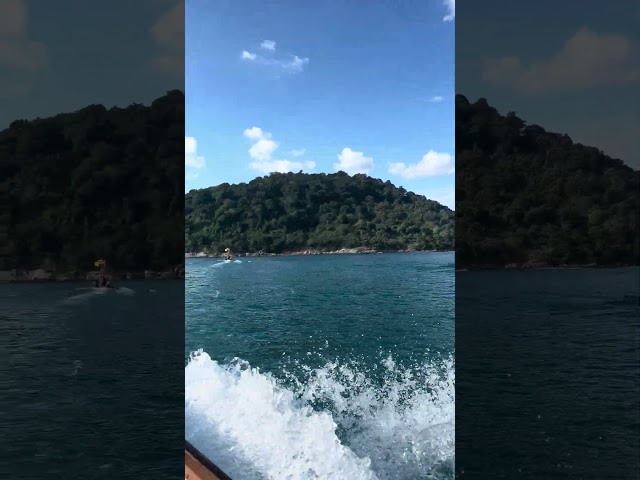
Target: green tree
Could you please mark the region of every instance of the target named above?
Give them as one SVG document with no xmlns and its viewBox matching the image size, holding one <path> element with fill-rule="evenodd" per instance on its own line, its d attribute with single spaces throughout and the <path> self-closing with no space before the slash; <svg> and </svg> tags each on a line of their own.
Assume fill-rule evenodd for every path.
<svg viewBox="0 0 640 480">
<path fill-rule="evenodd" d="M 219 253 L 230 244 L 236 251 L 281 253 L 313 249 L 328 251 L 343 248 L 364 248 L 385 250 L 433 248 L 443 250 L 452 249 L 454 242 L 453 211 L 435 202 L 386 182 L 363 175 L 350 176 L 343 172 L 332 174 L 307 174 L 299 173 L 277 173 L 255 179 L 247 184 L 232 185 L 224 184 L 187 193 L 185 200 L 186 251 L 196 251 L 204 248 Z"/>
</svg>

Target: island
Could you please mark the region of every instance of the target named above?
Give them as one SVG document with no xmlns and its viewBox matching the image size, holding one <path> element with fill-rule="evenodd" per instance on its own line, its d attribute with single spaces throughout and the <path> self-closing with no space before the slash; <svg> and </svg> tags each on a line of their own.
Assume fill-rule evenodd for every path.
<svg viewBox="0 0 640 480">
<path fill-rule="evenodd" d="M 539 125 L 529 125 L 512 111 L 502 115 L 482 98 L 473 103 L 462 95 L 457 95 L 455 104 L 456 122 L 456 269 L 513 268 L 609 267 L 637 265 L 640 257 L 639 222 L 640 172 L 607 155 L 599 149 L 576 143 L 566 134 L 549 132 Z"/>
<path fill-rule="evenodd" d="M 30 120 L 17 120 L 0 133 L 0 188 L 3 193 L 3 209 L 0 213 L 0 280 L 9 281 L 31 280 L 79 280 L 91 275 L 97 260 L 104 258 L 114 278 L 178 278 L 183 275 L 184 215 L 184 93 L 178 90 L 169 92 L 148 105 L 133 104 L 125 108 L 91 105 L 74 112 Z"/>
<path fill-rule="evenodd" d="M 389 251 L 448 251 L 454 249 L 454 213 L 451 209 L 423 196 L 363 174 L 349 175 L 345 172 L 312 174 L 291 173 L 275 173 L 235 185 L 225 184 L 187 192 L 185 199 L 185 254 L 219 255 L 228 247 L 232 252 L 252 255 L 346 253 Z"/>
</svg>

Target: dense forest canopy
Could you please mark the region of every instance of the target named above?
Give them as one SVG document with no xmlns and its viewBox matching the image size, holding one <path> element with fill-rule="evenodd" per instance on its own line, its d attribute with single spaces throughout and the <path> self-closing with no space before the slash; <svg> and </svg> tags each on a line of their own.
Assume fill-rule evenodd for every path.
<svg viewBox="0 0 640 480">
<path fill-rule="evenodd" d="M 224 184 L 187 193 L 185 201 L 186 252 L 207 251 L 219 254 L 226 246 L 237 252 L 267 252 L 271 253 L 294 252 L 309 249 L 324 251 L 361 247 L 380 250 L 414 249 L 419 250 L 445 250 L 454 248 L 454 215 L 452 210 L 424 197 L 362 174 L 351 176 L 343 172 L 332 174 L 308 174 L 300 173 L 276 173 L 237 185 Z"/>
<path fill-rule="evenodd" d="M 90 270 L 96 258 L 104 258 L 112 268 L 126 270 L 162 269 L 176 265 L 182 261 L 184 217 L 184 93 L 172 90 L 148 106 L 134 104 L 126 108 L 106 108 L 101 105 L 91 105 L 76 112 L 43 119 L 15 121 L 0 134 L 0 188 L 7 207 L 0 224 L 5 238 L 0 258 L 0 270 L 16 268 L 44 268 L 54 270 Z"/>
<path fill-rule="evenodd" d="M 640 173 L 595 148 L 573 143 L 567 135 L 547 132 L 538 125 L 528 125 L 512 111 L 503 117 L 483 99 L 471 104 L 463 95 L 456 95 L 456 267 L 482 266 L 533 265 L 593 264 L 606 265 L 638 264 L 639 250 L 639 189 Z"/>
</svg>

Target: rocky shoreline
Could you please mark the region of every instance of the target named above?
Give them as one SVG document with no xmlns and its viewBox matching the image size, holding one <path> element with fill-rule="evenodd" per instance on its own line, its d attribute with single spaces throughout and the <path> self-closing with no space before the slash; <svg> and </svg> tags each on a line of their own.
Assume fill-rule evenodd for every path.
<svg viewBox="0 0 640 480">
<path fill-rule="evenodd" d="M 55 271 L 51 271 L 44 269 L 14 269 L 6 271 L 0 271 L 0 283 L 48 282 L 78 282 L 93 281 L 96 277 L 96 272 L 92 271 L 85 272 L 77 271 L 65 272 Z M 184 279 L 185 273 L 184 265 L 180 265 L 170 270 L 157 271 L 153 270 L 149 270 L 129 272 L 110 272 L 108 273 L 115 282 L 123 280 L 157 280 Z"/>
<path fill-rule="evenodd" d="M 338 255 L 345 254 L 371 254 L 394 253 L 441 253 L 448 252 L 448 250 L 418 250 L 414 249 L 386 250 L 380 250 L 370 249 L 363 247 L 358 248 L 344 248 L 333 251 L 324 251 L 312 249 L 308 249 L 300 251 L 278 253 L 266 252 L 249 252 L 233 253 L 233 258 L 250 257 L 269 257 L 292 256 Z M 203 252 L 185 255 L 185 258 L 222 258 L 225 254 L 207 254 Z"/>
<path fill-rule="evenodd" d="M 96 277 L 96 271 L 81 272 L 77 271 L 67 272 L 54 272 L 44 269 L 14 269 L 6 271 L 0 271 L 0 283 L 55 282 L 80 282 L 93 281 Z M 492 265 L 472 265 L 456 268 L 455 272 L 478 271 L 517 271 L 552 270 L 610 269 L 638 267 L 639 265 L 620 264 L 600 265 L 595 263 L 578 265 L 549 265 L 538 263 L 529 262 L 524 264 Z M 382 251 L 362 248 L 358 249 L 342 249 L 333 251 L 306 250 L 297 252 L 273 253 L 259 252 L 234 254 L 235 258 L 250 257 L 312 256 L 321 255 L 405 253 L 445 253 L 449 251 L 425 250 L 404 250 Z M 149 270 L 129 272 L 109 272 L 114 281 L 129 280 L 182 280 L 185 276 L 185 265 L 180 265 L 171 270 Z M 200 253 L 200 254 L 184 257 L 193 259 L 200 258 L 221 258 L 225 255 L 208 254 Z"/>
</svg>

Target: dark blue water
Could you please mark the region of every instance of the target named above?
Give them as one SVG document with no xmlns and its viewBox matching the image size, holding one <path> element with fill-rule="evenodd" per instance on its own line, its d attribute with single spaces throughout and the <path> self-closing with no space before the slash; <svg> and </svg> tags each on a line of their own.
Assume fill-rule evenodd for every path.
<svg viewBox="0 0 640 480">
<path fill-rule="evenodd" d="M 97 479 L 131 478 L 158 479 L 181 478 L 183 467 L 183 370 L 182 355 L 184 283 L 143 281 L 120 284 L 121 291 L 102 294 L 81 284 L 14 284 L 0 286 L 0 337 L 4 354 L 1 368 L 2 390 L 0 409 L 3 413 L 3 430 L 9 439 L 3 445 L 2 478 L 74 478 Z"/>
<path fill-rule="evenodd" d="M 454 307 L 454 257 L 453 253 L 416 254 L 246 258 L 228 264 L 215 259 L 192 259 L 187 262 L 185 355 L 202 348 L 205 356 L 198 356 L 187 366 L 187 438 L 237 480 L 252 478 L 382 478 L 449 478 L 453 475 Z M 281 414 L 291 418 L 286 428 L 278 419 Z M 244 409 L 237 398 L 251 398 Z M 311 417 L 300 412 L 311 407 Z M 320 449 L 323 444 L 335 449 Z"/>
<path fill-rule="evenodd" d="M 462 272 L 456 275 L 456 471 L 459 478 L 550 479 L 639 479 L 640 423 L 640 310 L 638 300 L 640 271 L 634 268 L 611 270 L 570 270 L 515 272 Z"/>
</svg>

